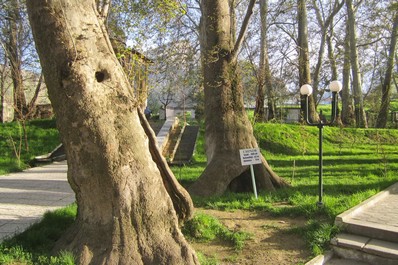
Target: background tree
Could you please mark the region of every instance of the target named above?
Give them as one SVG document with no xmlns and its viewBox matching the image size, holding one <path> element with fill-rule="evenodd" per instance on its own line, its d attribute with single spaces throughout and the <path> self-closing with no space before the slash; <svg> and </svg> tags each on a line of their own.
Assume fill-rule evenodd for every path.
<svg viewBox="0 0 398 265">
<path fill-rule="evenodd" d="M 350 72 L 351 68 L 350 57 L 350 40 L 348 28 L 348 23 L 346 27 L 347 29 L 345 34 L 344 43 L 344 48 L 343 71 L 343 83 L 342 81 L 343 87 L 341 92 L 342 98 L 342 112 L 341 117 L 343 125 L 355 125 L 355 118 L 353 100 L 351 90 L 351 77 Z"/>
<path fill-rule="evenodd" d="M 145 121 L 138 109 L 138 104 L 131 92 L 131 88 L 123 71 L 115 56 L 104 26 L 103 15 L 93 9 L 94 1 L 41 1 L 28 1 L 29 17 L 50 96 L 57 118 L 57 123 L 68 157 L 68 180 L 76 194 L 78 213 L 74 224 L 58 243 L 58 248 L 70 250 L 75 253 L 79 264 L 198 264 L 195 253 L 189 246 L 180 232 L 175 208 L 187 211 L 179 217 L 189 217 L 191 205 L 177 207 L 171 197 L 180 199 L 180 204 L 189 204 L 188 196 L 175 180 L 162 180 L 161 170 L 154 161 L 154 142 L 149 142 L 144 130 L 149 126 L 140 123 Z"/>
<path fill-rule="evenodd" d="M 0 122 L 4 122 L 4 107 L 6 103 L 5 99 L 5 95 L 6 93 L 10 88 L 6 81 L 7 80 L 7 76 L 9 76 L 9 70 L 7 66 L 8 62 L 7 55 L 6 57 L 5 52 L 1 52 L 1 51 L 5 51 L 5 44 L 1 43 L 3 48 L 4 49 L 0 50 L 1 60 L 4 64 L 0 66 Z"/>
<path fill-rule="evenodd" d="M 308 30 L 307 13 L 306 0 L 297 0 L 297 7 L 298 35 L 297 39 L 298 59 L 299 84 L 299 88 L 300 87 L 305 84 L 311 84 L 310 61 L 308 43 Z M 315 110 L 315 103 L 314 94 L 309 96 L 309 119 L 312 121 L 317 121 L 319 118 Z M 305 97 L 301 95 L 301 107 L 303 112 L 305 112 Z"/>
<path fill-rule="evenodd" d="M 396 50 L 398 35 L 398 6 L 396 5 L 395 15 L 394 16 L 390 42 L 386 70 L 384 80 L 382 86 L 382 93 L 381 104 L 376 123 L 376 127 L 381 128 L 385 128 L 387 124 L 388 116 L 388 111 L 390 106 L 391 96 L 391 87 L 393 72 L 395 52 Z"/>
<path fill-rule="evenodd" d="M 242 23 L 241 29 L 234 43 L 235 28 L 231 27 L 231 7 L 228 0 L 204 0 L 200 2 L 202 9 L 200 39 L 204 81 L 205 107 L 205 129 L 207 164 L 205 170 L 194 184 L 189 189 L 193 194 L 207 196 L 221 194 L 228 189 L 235 190 L 239 189 L 250 190 L 251 185 L 249 177 L 241 174 L 248 170 L 248 166 L 242 167 L 240 163 L 239 149 L 257 147 L 257 143 L 250 123 L 243 104 L 241 81 L 237 61 L 238 55 L 253 8 L 255 1 L 251 0 L 248 4 L 247 11 Z M 258 187 L 270 190 L 287 184 L 273 172 L 263 157 L 263 164 L 256 167 Z"/>
<path fill-rule="evenodd" d="M 349 34 L 350 48 L 350 59 L 352 74 L 352 82 L 354 98 L 355 115 L 356 123 L 357 127 L 367 127 L 367 123 L 366 116 L 363 103 L 362 86 L 361 79 L 357 46 L 357 38 L 355 20 L 356 22 L 354 8 L 352 0 L 346 0 L 347 16 L 348 30 Z"/>
<path fill-rule="evenodd" d="M 2 67 L 3 88 L 2 93 L 4 104 L 0 105 L 3 107 L 6 103 L 13 106 L 13 112 L 14 119 L 22 122 L 33 117 L 36 110 L 36 103 L 39 93 L 42 88 L 43 81 L 40 74 L 40 67 L 38 67 L 37 56 L 33 43 L 29 25 L 27 20 L 26 8 L 23 1 L 15 0 L 7 0 L 2 2 L 2 9 L 0 12 L 0 40 L 3 58 L 0 62 L 3 62 Z M 12 89 L 12 102 L 5 102 L 11 100 L 4 95 L 9 95 Z M 11 86 L 8 86 L 8 80 L 11 80 Z"/>
<path fill-rule="evenodd" d="M 22 22 L 23 22 L 20 11 L 20 4 L 18 0 L 10 0 L 7 7 L 8 29 L 8 38 L 6 42 L 6 49 L 9 59 L 11 70 L 11 75 L 13 84 L 14 108 L 14 118 L 18 120 L 22 119 L 27 112 L 27 105 L 25 96 L 24 92 L 22 70 L 22 58 L 20 42 L 20 38 L 22 30 Z"/>
<path fill-rule="evenodd" d="M 317 1 L 313 0 L 312 3 L 316 16 L 316 19 L 318 23 L 320 31 L 320 41 L 316 64 L 312 75 L 313 77 L 313 81 L 312 86 L 314 90 L 314 98 L 317 99 L 317 102 L 321 101 L 322 98 L 325 91 L 321 91 L 319 88 L 320 83 L 322 66 L 323 64 L 325 51 L 327 43 L 327 37 L 331 28 L 331 24 L 335 15 L 337 14 L 344 5 L 344 1 L 339 2 L 338 0 L 328 4 L 331 6 L 329 14 L 325 14 L 325 10 L 327 10 L 323 6 L 319 7 Z M 335 79 L 332 78 L 331 80 L 336 80 L 337 78 L 336 73 L 332 73 Z"/>
<path fill-rule="evenodd" d="M 254 113 L 255 118 L 261 121 L 267 120 L 271 120 L 275 117 L 276 111 L 276 105 L 273 88 L 272 82 L 272 78 L 269 60 L 268 53 L 268 44 L 267 37 L 268 25 L 267 21 L 268 11 L 268 0 L 260 0 L 259 4 L 260 4 L 261 35 L 260 44 L 260 58 L 258 76 L 258 87 L 256 101 L 256 105 Z M 267 96 L 267 117 L 265 117 L 264 104 L 265 93 Z"/>
</svg>

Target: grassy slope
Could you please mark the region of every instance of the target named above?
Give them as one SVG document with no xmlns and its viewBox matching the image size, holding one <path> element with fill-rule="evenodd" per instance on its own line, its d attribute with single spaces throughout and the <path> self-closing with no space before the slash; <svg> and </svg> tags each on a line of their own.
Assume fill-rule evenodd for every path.
<svg viewBox="0 0 398 265">
<path fill-rule="evenodd" d="M 398 169 L 398 149 L 396 145 L 398 141 L 398 130 L 352 129 L 342 129 L 335 127 L 325 127 L 323 149 L 325 197 L 327 204 L 325 211 L 331 219 L 340 212 L 398 180 L 396 173 Z M 270 202 L 288 202 L 301 208 L 305 207 L 309 208 L 307 214 L 311 216 L 319 213 L 315 206 L 317 198 L 318 172 L 318 129 L 314 127 L 282 124 L 259 124 L 255 126 L 255 134 L 263 153 L 275 172 L 290 182 L 292 187 L 271 193 L 263 191 L 261 200 Z M 176 169 L 176 176 L 181 178 L 182 183 L 193 181 L 200 170 L 197 164 L 180 169 Z M 250 201 L 252 196 L 243 194 L 233 197 L 243 197 Z M 198 154 L 199 165 L 204 165 L 202 154 Z M 225 200 L 228 208 L 228 195 L 214 200 Z M 196 202 L 202 205 L 210 202 L 202 202 L 200 199 Z M 254 209 L 258 203 L 250 205 Z M 328 199 L 334 202 L 332 204 L 328 203 Z M 199 151 L 203 148 L 199 146 Z"/>
<path fill-rule="evenodd" d="M 318 128 L 308 126 L 266 123 L 255 125 L 255 134 L 263 153 L 275 172 L 291 183 L 291 187 L 271 192 L 260 192 L 259 200 L 255 200 L 253 194 L 226 194 L 220 197 L 206 198 L 194 198 L 195 205 L 202 207 L 231 210 L 236 209 L 259 210 L 268 211 L 276 215 L 295 216 L 305 216 L 308 220 L 307 228 L 298 232 L 303 233 L 314 255 L 323 251 L 336 230 L 333 226 L 333 222 L 336 215 L 354 206 L 392 184 L 398 180 L 398 130 L 352 129 L 343 129 L 335 127 L 324 127 L 323 155 L 324 167 L 324 199 L 325 207 L 319 209 L 316 205 L 318 198 Z M 198 143 L 196 159 L 197 163 L 181 168 L 174 168 L 174 172 L 181 182 L 188 186 L 198 176 L 205 164 L 205 159 L 203 155 L 203 138 Z"/>
</svg>

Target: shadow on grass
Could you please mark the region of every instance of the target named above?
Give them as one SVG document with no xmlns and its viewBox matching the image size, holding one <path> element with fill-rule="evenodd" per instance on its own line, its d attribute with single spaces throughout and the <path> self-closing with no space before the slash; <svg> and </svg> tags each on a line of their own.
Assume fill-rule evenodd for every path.
<svg viewBox="0 0 398 265">
<path fill-rule="evenodd" d="M 10 239 L 7 239 L 0 244 L 0 249 L 5 249 L 19 246 L 25 251 L 32 253 L 33 257 L 37 258 L 42 255 L 49 256 L 51 250 L 56 242 L 66 230 L 75 220 L 77 208 L 76 203 L 69 206 L 52 212 L 47 212 L 44 216 L 41 222 L 34 224 L 26 230 Z"/>
<path fill-rule="evenodd" d="M 350 158 L 342 158 L 340 157 L 335 159 L 329 157 L 325 155 L 323 158 L 323 162 L 324 166 L 334 166 L 336 165 L 343 166 L 345 165 L 355 168 L 357 164 L 358 166 L 365 165 L 379 165 L 383 160 L 381 154 L 379 157 L 369 158 L 356 159 Z M 314 159 L 301 159 L 283 160 L 271 159 L 268 161 L 270 165 L 280 168 L 287 167 L 293 167 L 293 160 L 295 161 L 296 167 L 309 166 L 318 166 L 318 161 L 319 163 L 318 157 Z M 387 157 L 385 162 L 389 164 L 393 164 L 398 163 L 398 158 L 393 159 L 389 159 Z"/>
</svg>

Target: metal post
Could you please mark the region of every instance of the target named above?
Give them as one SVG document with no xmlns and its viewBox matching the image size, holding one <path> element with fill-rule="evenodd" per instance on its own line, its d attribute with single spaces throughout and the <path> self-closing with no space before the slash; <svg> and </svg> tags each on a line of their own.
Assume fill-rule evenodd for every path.
<svg viewBox="0 0 398 265">
<path fill-rule="evenodd" d="M 319 207 L 323 207 L 324 203 L 323 202 L 323 127 L 326 126 L 333 124 L 336 118 L 337 114 L 337 102 L 338 98 L 336 92 L 332 92 L 332 114 L 329 122 L 324 123 L 322 120 L 318 122 L 314 122 L 310 121 L 309 116 L 309 95 L 312 93 L 308 94 L 305 94 L 305 119 L 306 123 L 312 126 L 317 126 L 319 129 L 319 182 L 318 189 L 319 199 L 317 203 L 318 208 Z"/>
<path fill-rule="evenodd" d="M 258 199 L 257 191 L 256 186 L 254 171 L 253 166 L 251 163 L 250 168 L 252 181 L 253 189 L 255 196 L 256 199 Z"/>
<path fill-rule="evenodd" d="M 319 199 L 317 203 L 318 208 L 323 206 L 323 125 L 321 122 L 318 126 L 319 130 L 319 182 L 318 189 Z"/>
</svg>

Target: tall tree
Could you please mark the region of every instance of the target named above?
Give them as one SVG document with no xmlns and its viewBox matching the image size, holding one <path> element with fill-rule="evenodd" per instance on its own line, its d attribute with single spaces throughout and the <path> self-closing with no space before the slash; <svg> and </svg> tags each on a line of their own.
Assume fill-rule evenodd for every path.
<svg viewBox="0 0 398 265">
<path fill-rule="evenodd" d="M 353 100 L 351 94 L 351 77 L 350 72 L 351 68 L 350 57 L 350 40 L 348 28 L 348 24 L 346 24 L 346 32 L 344 40 L 344 47 L 343 70 L 343 85 L 341 93 L 342 95 L 342 109 L 341 120 L 344 125 L 355 125 L 355 116 L 354 111 Z"/>
<path fill-rule="evenodd" d="M 256 101 L 256 105 L 254 114 L 255 118 L 261 121 L 266 120 L 270 120 L 274 118 L 276 110 L 276 106 L 272 84 L 272 78 L 268 54 L 267 28 L 268 28 L 267 18 L 268 14 L 268 0 L 260 0 L 260 18 L 261 22 L 260 53 L 260 58 L 258 76 L 258 85 Z M 267 94 L 267 107 L 268 105 L 267 117 L 265 117 L 264 104 L 265 100 L 265 94 Z"/>
<path fill-rule="evenodd" d="M 253 8 L 255 0 L 250 1 L 239 33 L 234 43 L 235 28 L 231 27 L 231 9 L 228 0 L 202 0 L 201 5 L 202 10 L 200 39 L 204 80 L 205 108 L 205 130 L 206 144 L 207 166 L 197 181 L 189 188 L 193 194 L 207 196 L 221 194 L 227 190 L 251 190 L 250 177 L 245 174 L 248 170 L 248 166 L 241 166 L 239 150 L 246 148 L 254 148 L 258 146 L 253 134 L 253 130 L 243 104 L 242 88 L 237 61 L 238 54 Z M 255 167 L 259 188 L 271 190 L 288 184 L 274 173 L 264 158 L 261 159 L 263 163 Z"/>
<path fill-rule="evenodd" d="M 315 99 L 319 93 L 319 101 L 321 98 L 323 93 L 319 92 L 320 74 L 322 67 L 324 57 L 325 47 L 327 43 L 327 37 L 334 17 L 344 5 L 344 1 L 339 2 L 338 0 L 334 1 L 333 6 L 330 12 L 326 18 L 321 9 L 324 10 L 324 8 L 319 7 L 316 0 L 312 1 L 316 15 L 317 21 L 320 27 L 321 34 L 320 39 L 320 43 L 318 53 L 318 58 L 313 75 L 313 84 L 312 86 L 314 90 L 314 95 Z M 333 77 L 337 78 L 337 76 Z M 331 80 L 337 80 L 333 79 Z"/>
<path fill-rule="evenodd" d="M 7 86 L 6 79 L 8 75 L 7 67 L 6 66 L 8 63 L 7 57 L 4 52 L 0 54 L 2 55 L 0 59 L 1 60 L 4 62 L 4 65 L 0 66 L 0 122 L 4 122 L 4 115 L 5 99 L 5 95 L 7 90 Z M 1 43 L 2 45 L 3 47 L 3 43 Z"/>
<path fill-rule="evenodd" d="M 351 0 L 346 0 L 347 16 L 348 30 L 350 45 L 350 59 L 352 75 L 352 81 L 354 101 L 355 115 L 356 122 L 356 126 L 362 128 L 367 126 L 367 121 L 363 101 L 362 85 L 361 78 L 358 55 L 357 44 L 356 22 L 354 6 Z"/>
<path fill-rule="evenodd" d="M 395 13 L 391 35 L 391 39 L 389 49 L 386 70 L 384 80 L 382 86 L 382 95 L 381 104 L 376 123 L 376 128 L 385 128 L 387 124 L 389 107 L 390 107 L 391 95 L 391 90 L 392 76 L 394 64 L 394 58 L 397 44 L 398 34 L 398 10 L 396 10 Z"/>
<path fill-rule="evenodd" d="M 182 218 L 189 216 L 192 210 L 192 202 L 187 194 L 174 179 L 162 179 L 168 169 L 156 163 L 159 152 L 143 115 L 138 109 L 138 103 L 132 92 L 126 76 L 117 60 L 106 32 L 102 15 L 95 8 L 95 1 L 59 1 L 31 0 L 27 2 L 29 17 L 49 93 L 57 118 L 57 124 L 68 156 L 68 180 L 76 194 L 78 209 L 77 220 L 57 244 L 57 248 L 69 250 L 76 254 L 78 264 L 198 264 L 195 253 L 190 247 L 179 230 L 177 213 Z"/>
<path fill-rule="evenodd" d="M 311 84 L 310 61 L 309 57 L 308 38 L 308 30 L 307 13 L 306 0 L 297 0 L 297 7 L 298 29 L 298 33 L 297 42 L 299 54 L 298 62 L 299 61 L 298 67 L 299 73 L 299 87 L 305 84 Z M 312 93 L 309 98 L 309 106 L 307 106 L 309 109 L 310 121 L 317 121 L 319 118 L 315 110 L 315 100 Z M 301 107 L 303 112 L 305 112 L 305 97 L 301 95 Z"/>
<path fill-rule="evenodd" d="M 6 43 L 6 48 L 11 68 L 11 75 L 13 84 L 14 110 L 14 118 L 18 120 L 22 119 L 27 112 L 27 106 L 24 91 L 22 71 L 22 58 L 20 41 L 20 37 L 22 29 L 22 18 L 20 12 L 20 5 L 19 0 L 11 0 L 6 7 L 8 14 L 8 39 Z"/>
</svg>

